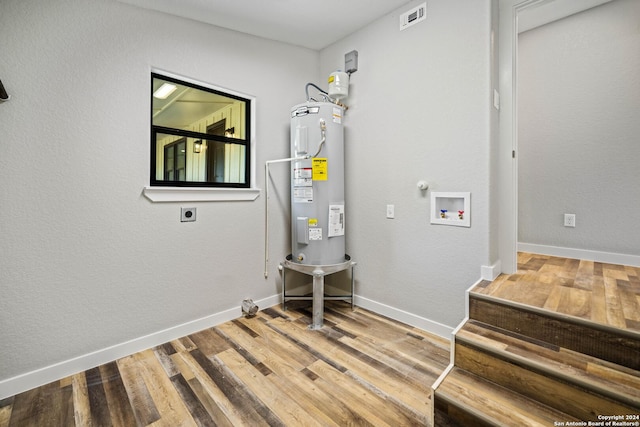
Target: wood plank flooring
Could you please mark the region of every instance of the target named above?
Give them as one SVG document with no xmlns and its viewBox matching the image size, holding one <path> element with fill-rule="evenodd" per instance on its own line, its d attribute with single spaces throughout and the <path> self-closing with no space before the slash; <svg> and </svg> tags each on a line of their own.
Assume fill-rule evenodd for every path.
<svg viewBox="0 0 640 427">
<path fill-rule="evenodd" d="M 501 275 L 492 282 L 484 282 L 475 287 L 472 292 L 484 294 L 583 319 L 620 329 L 640 332 L 640 268 L 589 261 L 548 256 L 520 252 L 518 256 L 518 271 L 511 275 Z"/>
<path fill-rule="evenodd" d="M 604 414 L 626 414 L 637 418 L 640 408 L 640 332 L 638 328 L 640 284 L 638 280 L 640 269 L 587 261 L 520 253 L 518 271 L 512 275 L 502 275 L 492 282 L 482 281 L 472 289 L 469 295 L 469 319 L 455 331 L 454 366 L 440 383 L 434 395 L 436 425 L 466 426 L 527 426 L 576 425 L 596 425 Z"/>
<path fill-rule="evenodd" d="M 307 308 L 283 311 L 278 307 L 261 310 L 256 317 L 238 319 L 118 360 L 0 401 L 0 427 L 27 426 L 303 426 L 376 426 L 431 425 L 431 386 L 449 363 L 449 341 L 359 308 L 352 312 L 350 305 L 342 302 L 327 302 L 325 306 L 325 327 L 318 331 L 307 330 L 311 314 Z"/>
</svg>

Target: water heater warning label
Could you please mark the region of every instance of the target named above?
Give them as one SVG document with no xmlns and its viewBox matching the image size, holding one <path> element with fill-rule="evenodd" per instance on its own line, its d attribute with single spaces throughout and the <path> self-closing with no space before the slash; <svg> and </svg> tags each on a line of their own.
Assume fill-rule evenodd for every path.
<svg viewBox="0 0 640 427">
<path fill-rule="evenodd" d="M 312 158 L 312 179 L 315 181 L 324 181 L 328 180 L 327 158 Z"/>
<path fill-rule="evenodd" d="M 329 205 L 329 224 L 328 237 L 342 236 L 345 234 L 344 219 L 344 205 Z"/>
<path fill-rule="evenodd" d="M 313 173 L 311 167 L 299 167 L 294 169 L 293 184 L 293 203 L 313 203 L 313 186 L 312 177 Z"/>
<path fill-rule="evenodd" d="M 342 116 L 342 110 L 339 108 L 334 107 L 333 109 L 332 118 L 333 122 L 336 123 L 341 124 Z"/>
<path fill-rule="evenodd" d="M 294 203 L 313 203 L 313 187 L 294 187 L 293 192 L 293 199 Z"/>
<path fill-rule="evenodd" d="M 312 168 L 306 167 L 300 168 L 294 168 L 294 186 L 308 186 L 308 187 L 312 186 Z"/>
<path fill-rule="evenodd" d="M 322 228 L 309 228 L 309 239 L 310 241 L 315 240 L 322 240 Z"/>
</svg>

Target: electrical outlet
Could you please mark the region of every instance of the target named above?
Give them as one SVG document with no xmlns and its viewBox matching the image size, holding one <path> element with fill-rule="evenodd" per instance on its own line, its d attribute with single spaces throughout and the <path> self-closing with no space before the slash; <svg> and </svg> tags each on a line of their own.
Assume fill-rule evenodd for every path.
<svg viewBox="0 0 640 427">
<path fill-rule="evenodd" d="M 395 216 L 395 208 L 393 204 L 388 204 L 386 208 L 386 218 L 389 219 L 393 219 Z"/>
<path fill-rule="evenodd" d="M 576 225 L 576 215 L 574 214 L 564 214 L 564 226 L 567 227 L 575 227 Z"/>
<path fill-rule="evenodd" d="M 181 208 L 181 222 L 192 222 L 196 221 L 196 208 L 183 208 L 185 207 Z"/>
</svg>

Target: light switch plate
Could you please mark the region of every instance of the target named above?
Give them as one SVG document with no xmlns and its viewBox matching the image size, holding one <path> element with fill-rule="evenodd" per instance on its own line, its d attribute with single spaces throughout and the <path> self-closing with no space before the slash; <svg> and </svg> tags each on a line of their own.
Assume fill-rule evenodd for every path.
<svg viewBox="0 0 640 427">
<path fill-rule="evenodd" d="M 386 218 L 391 219 L 395 218 L 395 206 L 391 204 L 388 204 L 386 208 Z"/>
</svg>

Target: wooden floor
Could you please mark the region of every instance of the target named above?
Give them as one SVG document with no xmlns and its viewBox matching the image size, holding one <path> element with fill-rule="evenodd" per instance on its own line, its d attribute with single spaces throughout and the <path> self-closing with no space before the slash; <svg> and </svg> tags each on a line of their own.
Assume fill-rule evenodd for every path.
<svg viewBox="0 0 640 427">
<path fill-rule="evenodd" d="M 492 282 L 483 282 L 471 291 L 575 317 L 620 329 L 640 332 L 640 268 L 589 261 L 525 253 L 518 253 L 518 271 L 511 275 L 502 275 Z"/>
<path fill-rule="evenodd" d="M 640 295 L 639 268 L 524 253 L 519 253 L 518 271 L 511 275 L 501 275 L 494 281 L 481 281 L 469 292 L 468 309 L 469 319 L 455 331 L 453 365 L 434 392 L 435 419 L 438 426 L 474 427 L 507 426 L 605 425 L 602 416 L 622 415 L 634 425 L 640 420 Z"/>
<path fill-rule="evenodd" d="M 310 312 L 305 309 L 283 311 L 278 307 L 263 310 L 254 318 L 232 321 L 0 401 L 0 426 L 247 426 L 345 426 L 349 425 L 372 426 L 430 425 L 431 400 L 430 387 L 449 362 L 450 342 L 360 308 L 354 311 L 345 303 L 327 303 L 325 307 L 325 327 L 319 331 L 309 331 Z"/>
</svg>

